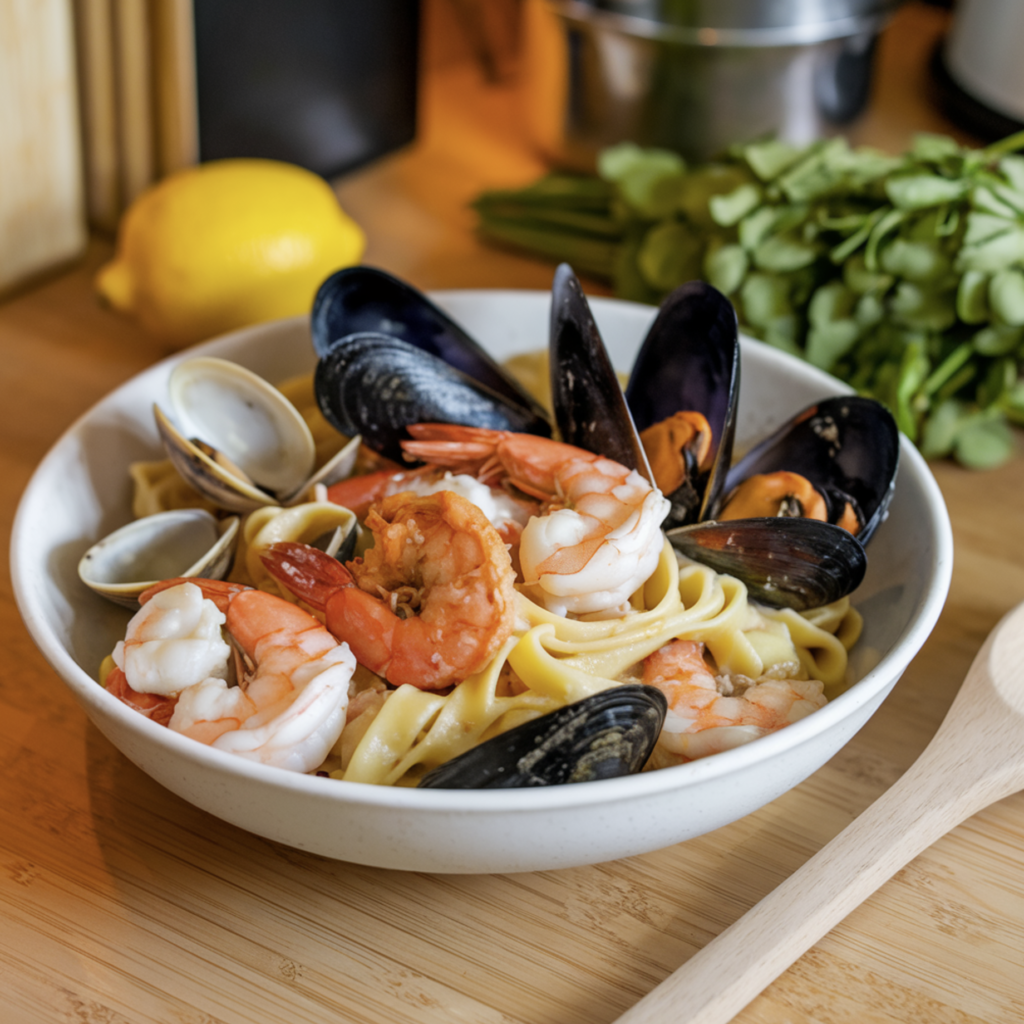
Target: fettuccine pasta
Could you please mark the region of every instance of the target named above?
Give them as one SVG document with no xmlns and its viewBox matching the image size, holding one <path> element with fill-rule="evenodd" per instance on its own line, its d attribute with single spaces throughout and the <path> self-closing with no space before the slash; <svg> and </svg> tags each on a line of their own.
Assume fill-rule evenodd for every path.
<svg viewBox="0 0 1024 1024">
<path fill-rule="evenodd" d="M 490 736 L 621 682 L 634 681 L 644 659 L 674 639 L 694 639 L 706 643 L 721 671 L 753 679 L 768 675 L 777 667 L 806 679 L 819 678 L 834 694 L 846 686 L 847 651 L 858 635 L 860 617 L 846 598 L 806 616 L 794 612 L 769 610 L 750 604 L 743 583 L 678 557 L 666 541 L 657 570 L 638 598 L 635 613 L 621 619 L 590 622 L 556 616 L 519 594 L 520 629 L 485 669 L 443 695 L 405 686 L 392 691 L 347 762 L 329 771 L 334 778 L 382 784 L 414 784 L 423 771 L 450 760 Z M 510 673 L 519 685 L 509 685 Z"/>
</svg>

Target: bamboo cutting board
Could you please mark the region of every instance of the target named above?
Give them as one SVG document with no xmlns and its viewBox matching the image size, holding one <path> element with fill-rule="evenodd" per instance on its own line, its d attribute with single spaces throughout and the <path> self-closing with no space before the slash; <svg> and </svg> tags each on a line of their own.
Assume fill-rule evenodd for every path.
<svg viewBox="0 0 1024 1024">
<path fill-rule="evenodd" d="M 86 242 L 83 201 L 71 0 L 5 0 L 0 5 L 0 292 L 81 254 Z"/>
</svg>

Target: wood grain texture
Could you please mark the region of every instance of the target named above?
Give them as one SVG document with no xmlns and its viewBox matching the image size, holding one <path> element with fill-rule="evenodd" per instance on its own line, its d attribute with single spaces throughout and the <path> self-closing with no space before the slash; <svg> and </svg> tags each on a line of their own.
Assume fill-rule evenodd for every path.
<svg viewBox="0 0 1024 1024">
<path fill-rule="evenodd" d="M 6 1024 L 338 1024 L 598 1024 L 613 1021 L 798 869 L 902 776 L 933 737 L 984 637 L 1007 610 L 1024 599 L 1024 545 L 1019 530 L 1024 458 L 978 475 L 945 463 L 933 467 L 951 512 L 957 550 L 952 589 L 938 627 L 889 698 L 852 742 L 810 779 L 757 813 L 697 840 L 639 857 L 575 870 L 503 876 L 433 876 L 348 865 L 292 850 L 218 821 L 163 790 L 120 755 L 90 723 L 30 641 L 13 603 L 4 543 L 0 579 L 0 642 L 7 658 L 0 679 L 0 1019 Z M 923 852 L 795 963 L 735 1018 L 741 1024 L 1019 1024 L 1024 1015 L 1024 798 L 1020 793 L 981 811 Z M 344 204 L 370 232 L 369 260 L 426 287 L 549 287 L 554 267 L 478 243 L 467 202 L 481 186 L 526 182 L 543 167 L 517 135 L 515 97 L 509 87 L 485 88 L 477 70 L 452 65 L 425 86 L 422 136 L 416 144 L 337 184 Z M 0 305 L 0 517 L 6 532 L 31 471 L 66 426 L 112 388 L 169 353 L 158 341 L 94 301 L 90 280 L 111 247 L 96 240 L 78 268 Z M 886 42 L 872 117 L 898 145 L 920 126 L 936 127 L 919 68 L 903 67 L 921 37 L 941 29 L 941 11 L 911 3 Z"/>
<path fill-rule="evenodd" d="M 617 1020 L 617 1024 L 725 1024 L 802 954 L 918 854 L 977 811 L 1024 788 L 1024 605 L 1020 605 L 1002 619 L 978 653 L 939 731 L 909 770 L 841 833 L 759 903 Z"/>
</svg>

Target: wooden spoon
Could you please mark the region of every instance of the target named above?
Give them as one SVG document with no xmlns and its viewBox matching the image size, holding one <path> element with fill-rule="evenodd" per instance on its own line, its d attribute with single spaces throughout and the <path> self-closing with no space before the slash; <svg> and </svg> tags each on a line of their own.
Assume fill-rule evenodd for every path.
<svg viewBox="0 0 1024 1024">
<path fill-rule="evenodd" d="M 987 638 L 938 732 L 910 769 L 892 787 L 803 866 L 619 1018 L 616 1024 L 723 1024 L 903 866 L 947 832 L 979 810 L 1024 788 L 1024 603 L 1006 615 Z"/>
</svg>

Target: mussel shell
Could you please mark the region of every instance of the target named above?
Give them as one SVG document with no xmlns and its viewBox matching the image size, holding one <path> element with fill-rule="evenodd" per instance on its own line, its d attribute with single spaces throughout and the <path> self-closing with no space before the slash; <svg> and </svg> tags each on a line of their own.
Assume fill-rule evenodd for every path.
<svg viewBox="0 0 1024 1024">
<path fill-rule="evenodd" d="M 318 290 L 311 313 L 312 344 L 318 356 L 323 357 L 339 340 L 354 334 L 372 333 L 388 335 L 422 349 L 512 402 L 526 407 L 538 418 L 547 418 L 542 406 L 462 328 L 418 290 L 381 270 L 366 266 L 341 269 L 325 280 Z"/>
<path fill-rule="evenodd" d="M 665 300 L 638 353 L 624 394 L 637 429 L 641 431 L 683 410 L 703 413 L 712 431 L 712 468 L 694 483 L 694 494 L 701 504 L 692 508 L 693 498 L 669 496 L 675 508 L 667 526 L 704 519 L 717 505 L 732 456 L 740 378 L 740 356 L 737 317 L 729 300 L 709 284 L 694 280 L 678 287 Z"/>
<path fill-rule="evenodd" d="M 552 289 L 549 347 L 552 401 L 560 434 L 565 442 L 602 455 L 638 472 L 653 483 L 653 475 L 620 384 L 578 279 L 566 263 L 557 268 Z"/>
<path fill-rule="evenodd" d="M 871 398 L 849 395 L 824 399 L 804 409 L 743 457 L 727 474 L 725 495 L 749 476 L 786 469 L 803 475 L 837 506 L 844 496 L 850 496 L 864 520 L 857 538 L 865 545 L 885 515 L 894 491 L 899 459 L 899 432 L 892 414 L 880 403 Z"/>
<path fill-rule="evenodd" d="M 360 433 L 366 446 L 398 462 L 404 457 L 399 443 L 409 437 L 405 427 L 415 423 L 447 423 L 545 435 L 551 431 L 547 420 L 535 416 L 523 406 L 512 402 L 417 347 L 387 335 L 363 332 L 338 341 L 318 362 L 314 382 L 317 401 L 326 419 L 345 434 Z"/>
<path fill-rule="evenodd" d="M 775 607 L 786 607 L 801 611 L 831 603 L 851 593 L 863 580 L 867 563 L 864 547 L 853 535 L 841 527 L 812 519 L 776 517 L 740 519 L 722 522 L 711 521 L 669 530 L 667 536 L 674 547 L 684 555 L 719 572 L 741 579 L 753 599 Z"/>
<path fill-rule="evenodd" d="M 862 509 L 854 497 L 834 485 L 828 484 L 818 485 L 817 489 L 825 500 L 829 523 L 838 523 L 849 508 L 853 512 L 858 524 L 857 535 L 862 544 L 866 542 L 863 535 L 866 519 Z"/>
<path fill-rule="evenodd" d="M 79 562 L 78 571 L 80 579 L 95 592 L 122 606 L 137 609 L 140 594 L 162 580 L 180 576 L 224 579 L 231 568 L 239 532 L 239 518 L 233 517 L 219 521 L 207 511 L 198 509 L 181 509 L 156 514 L 132 521 L 90 547 Z"/>
<path fill-rule="evenodd" d="M 668 708 L 663 693 L 652 687 L 631 684 L 615 686 L 510 730 L 433 769 L 420 780 L 419 787 L 476 789 L 530 787 L 592 781 L 634 774 L 643 768 L 659 737 Z"/>
</svg>

